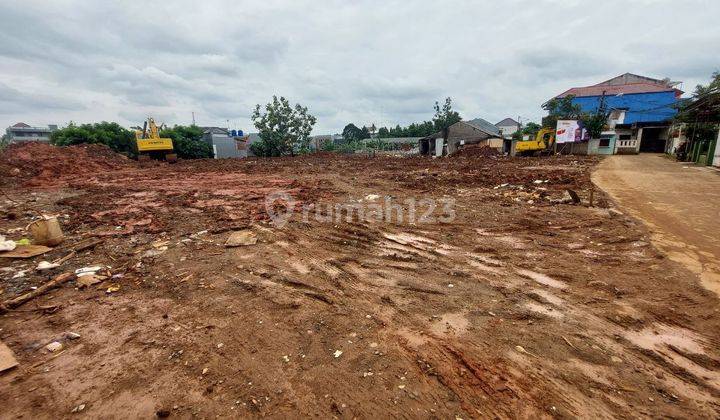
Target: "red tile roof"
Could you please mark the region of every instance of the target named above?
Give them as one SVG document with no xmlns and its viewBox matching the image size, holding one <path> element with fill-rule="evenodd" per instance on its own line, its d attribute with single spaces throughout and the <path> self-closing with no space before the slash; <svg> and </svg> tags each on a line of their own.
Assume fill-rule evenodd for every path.
<svg viewBox="0 0 720 420">
<path fill-rule="evenodd" d="M 22 122 L 19 122 L 15 124 L 11 127 L 20 128 L 29 128 L 30 126 Z"/>
</svg>

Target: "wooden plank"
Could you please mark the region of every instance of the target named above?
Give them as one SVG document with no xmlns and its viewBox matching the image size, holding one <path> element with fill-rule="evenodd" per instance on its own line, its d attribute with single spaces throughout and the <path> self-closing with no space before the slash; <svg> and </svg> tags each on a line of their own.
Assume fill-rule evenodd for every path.
<svg viewBox="0 0 720 420">
<path fill-rule="evenodd" d="M 18 363 L 14 356 L 14 354 L 10 348 L 6 345 L 0 341 L 0 372 L 2 372 L 15 367 L 18 366 Z"/>
<path fill-rule="evenodd" d="M 35 245 L 19 245 L 13 250 L 0 253 L 0 258 L 19 258 L 24 259 L 29 258 L 40 255 L 46 253 L 53 249 L 45 246 Z"/>
</svg>

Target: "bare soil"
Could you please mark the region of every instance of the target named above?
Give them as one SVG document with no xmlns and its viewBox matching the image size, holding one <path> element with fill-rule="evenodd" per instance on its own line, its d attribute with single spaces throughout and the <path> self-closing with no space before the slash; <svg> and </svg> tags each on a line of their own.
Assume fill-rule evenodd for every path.
<svg viewBox="0 0 720 420">
<path fill-rule="evenodd" d="M 110 266 L 114 278 L 82 290 L 71 282 L 0 317 L 0 339 L 15 352 L 21 366 L 0 374 L 0 418 L 51 418 L 77 416 L 115 418 L 164 416 L 191 417 L 429 417 L 433 418 L 718 417 L 720 413 L 720 327 L 717 296 L 700 286 L 697 276 L 653 247 L 643 224 L 610 207 L 603 193 L 595 189 L 590 207 L 591 175 L 597 158 L 562 157 L 513 159 L 472 154 L 451 159 L 338 156 L 329 154 L 280 159 L 200 161 L 142 167 L 131 161 L 90 171 L 61 170 L 51 177 L 11 170 L 3 180 L 8 198 L 0 197 L 0 231 L 14 240 L 26 235 L 21 229 L 38 213 L 59 214 L 68 239 L 49 254 L 29 260 L 0 260 L 0 297 L 8 299 L 42 284 L 55 275 L 94 264 Z M 315 205 L 389 203 L 409 212 L 410 199 L 455 200 L 449 208 L 437 207 L 431 215 L 454 213 L 454 220 L 428 223 L 353 217 L 327 220 L 313 213 L 303 221 L 301 207 Z M 269 221 L 264 198 L 278 189 L 294 196 L 296 212 L 282 228 Z M 51 272 L 35 272 L 37 262 L 66 256 L 74 246 L 93 237 L 104 241 L 78 254 Z M 229 249 L 223 244 L 233 230 L 252 229 L 259 242 Z M 583 204 L 558 204 L 568 187 L 580 194 Z M 57 339 L 65 348 L 52 354 L 43 346 Z"/>
</svg>

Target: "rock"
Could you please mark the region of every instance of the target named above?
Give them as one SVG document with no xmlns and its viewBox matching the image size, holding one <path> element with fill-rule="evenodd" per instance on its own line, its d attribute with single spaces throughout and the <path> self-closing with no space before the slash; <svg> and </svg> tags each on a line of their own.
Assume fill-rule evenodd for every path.
<svg viewBox="0 0 720 420">
<path fill-rule="evenodd" d="M 170 410 L 164 409 L 158 409 L 155 414 L 159 418 L 165 418 L 169 417 L 171 413 Z"/>
<path fill-rule="evenodd" d="M 82 337 L 81 336 L 81 335 L 77 333 L 73 332 L 67 332 L 65 335 L 66 338 L 70 340 L 76 340 Z"/>
<path fill-rule="evenodd" d="M 609 216 L 612 217 L 617 217 L 622 216 L 625 214 L 614 208 L 609 208 L 607 211 Z"/>
<path fill-rule="evenodd" d="M 254 232 L 249 229 L 244 230 L 232 232 L 225 243 L 225 247 L 233 247 L 253 245 L 257 243 L 257 238 Z"/>
<path fill-rule="evenodd" d="M 45 348 L 50 352 L 55 352 L 61 350 L 63 347 L 62 343 L 58 342 L 57 340 L 46 345 Z"/>
</svg>

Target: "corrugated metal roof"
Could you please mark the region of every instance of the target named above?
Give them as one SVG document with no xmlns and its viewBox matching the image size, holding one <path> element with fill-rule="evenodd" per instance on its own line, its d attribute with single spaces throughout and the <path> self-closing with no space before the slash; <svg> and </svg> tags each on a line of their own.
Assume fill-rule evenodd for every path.
<svg viewBox="0 0 720 420">
<path fill-rule="evenodd" d="M 500 132 L 497 126 L 481 118 L 478 118 L 464 122 L 486 133 L 491 135 L 500 136 Z"/>
<path fill-rule="evenodd" d="M 518 126 L 519 124 L 518 122 L 511 118 L 506 118 L 501 121 L 495 124 L 495 126 L 500 127 L 514 126 Z"/>
</svg>

